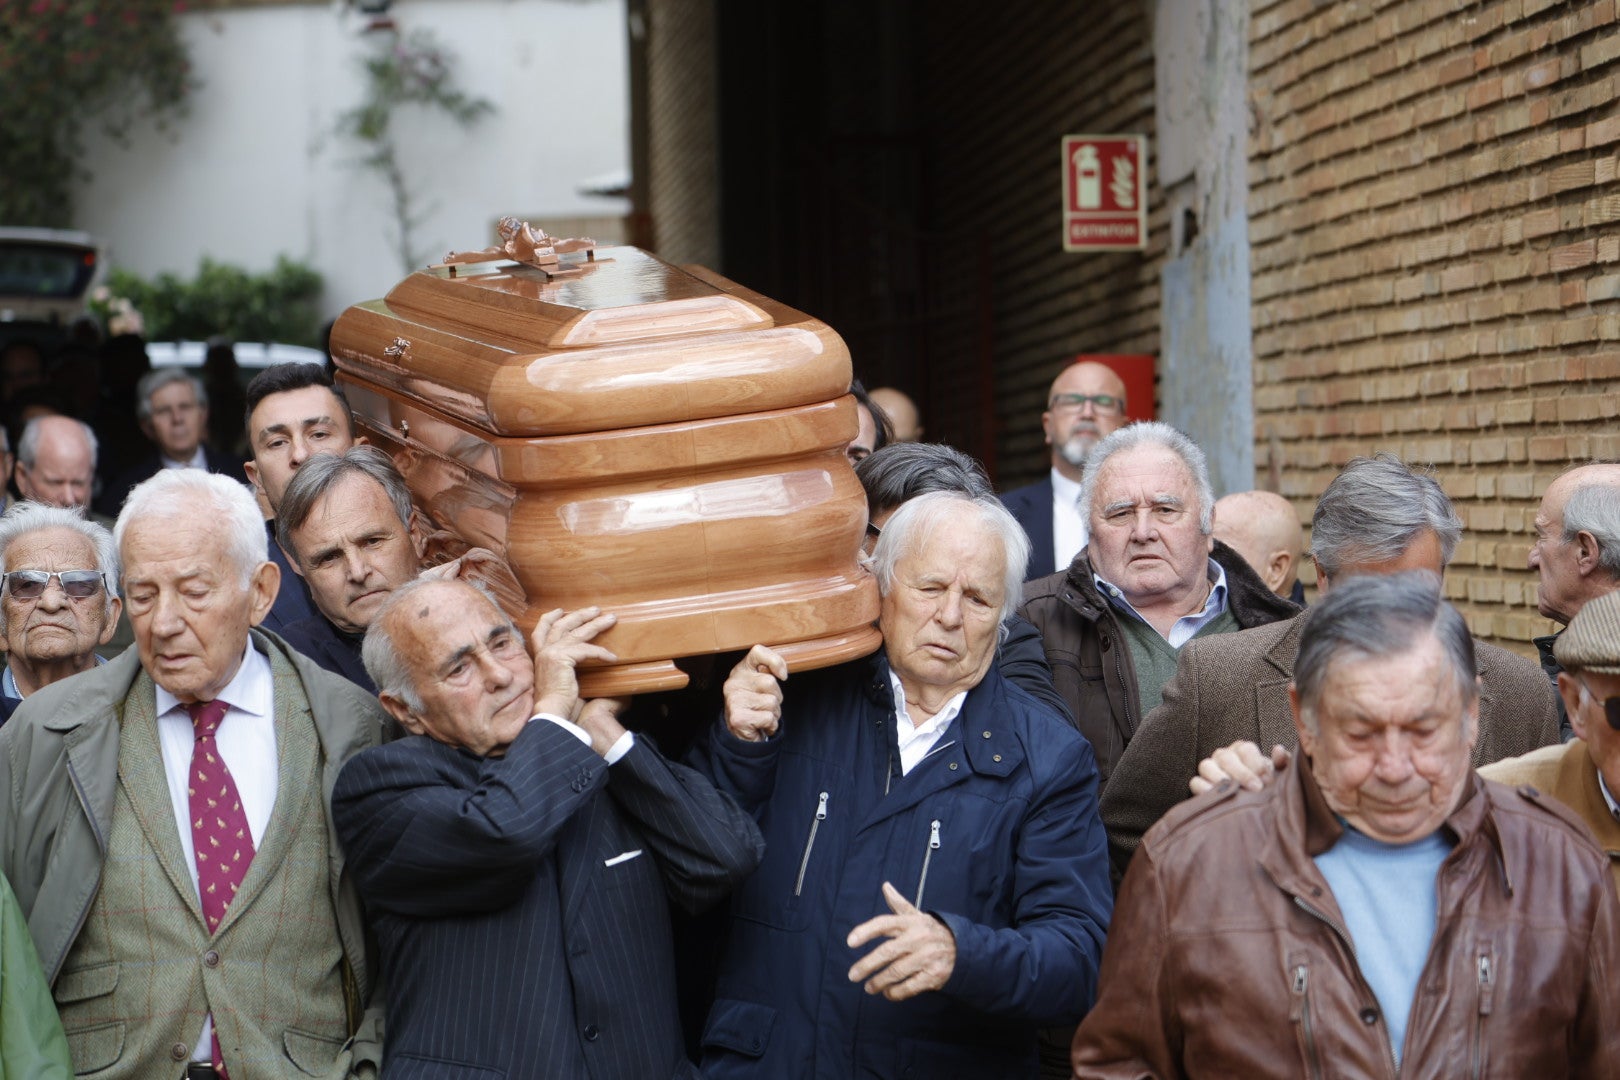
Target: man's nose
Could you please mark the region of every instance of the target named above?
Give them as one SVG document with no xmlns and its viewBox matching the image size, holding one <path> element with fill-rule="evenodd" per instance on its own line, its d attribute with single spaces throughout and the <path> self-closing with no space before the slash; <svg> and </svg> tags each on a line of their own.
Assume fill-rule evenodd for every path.
<svg viewBox="0 0 1620 1080">
<path fill-rule="evenodd" d="M 36 602 L 37 608 L 49 611 L 55 611 L 69 606 L 69 599 L 61 586 L 59 578 L 53 577 L 47 583 L 44 590 Z"/>
<path fill-rule="evenodd" d="M 1133 518 L 1133 524 L 1132 535 L 1134 539 L 1147 540 L 1153 539 L 1156 534 L 1155 524 L 1151 507 L 1138 509 Z"/>
<path fill-rule="evenodd" d="M 1404 733 L 1397 730 L 1390 730 L 1379 739 L 1375 749 L 1375 773 L 1380 781 L 1391 786 L 1397 785 L 1407 780 L 1415 771 L 1412 759 L 1410 741 Z"/>
<path fill-rule="evenodd" d="M 482 649 L 476 654 L 487 686 L 491 689 L 500 689 L 510 684 L 514 677 L 511 670 L 487 649 Z"/>
<path fill-rule="evenodd" d="M 345 566 L 348 579 L 354 582 L 363 582 L 369 574 L 371 568 L 358 549 L 354 549 L 345 553 Z"/>
<path fill-rule="evenodd" d="M 936 618 L 944 627 L 953 628 L 961 625 L 963 621 L 963 596 L 960 590 L 952 588 L 946 591 L 940 600 L 936 612 Z"/>
</svg>

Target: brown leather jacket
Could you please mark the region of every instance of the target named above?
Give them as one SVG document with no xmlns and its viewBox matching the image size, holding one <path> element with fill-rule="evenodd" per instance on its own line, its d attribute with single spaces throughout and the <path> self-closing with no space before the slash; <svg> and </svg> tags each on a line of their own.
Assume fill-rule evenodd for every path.
<svg viewBox="0 0 1620 1080">
<path fill-rule="evenodd" d="M 1119 629 L 1119 615 L 1096 589 L 1088 548 L 1077 554 L 1067 571 L 1026 582 L 1019 613 L 1040 630 L 1057 689 L 1093 749 L 1099 769 L 1099 791 L 1103 790 L 1113 769 L 1143 718 L 1133 661 Z M 1228 609 L 1241 629 L 1294 617 L 1301 609 L 1270 591 L 1236 551 L 1217 540 L 1210 555 L 1226 571 Z"/>
<path fill-rule="evenodd" d="M 1409 1019 L 1400 1069 L 1395 1066 L 1382 1013 L 1359 968 L 1336 901 L 1312 858 L 1333 845 L 1342 830 L 1306 768 L 1291 768 L 1263 793 L 1244 793 L 1230 785 L 1177 807 L 1148 833 L 1124 881 L 1104 957 L 1099 1001 L 1076 1035 L 1071 1054 L 1077 1078 L 1424 1078 L 1613 1078 L 1620 1075 L 1620 913 L 1604 856 L 1567 810 L 1530 788 L 1512 789 L 1469 775 L 1469 789 L 1443 826 L 1457 841 L 1439 871 L 1437 928 Z"/>
</svg>

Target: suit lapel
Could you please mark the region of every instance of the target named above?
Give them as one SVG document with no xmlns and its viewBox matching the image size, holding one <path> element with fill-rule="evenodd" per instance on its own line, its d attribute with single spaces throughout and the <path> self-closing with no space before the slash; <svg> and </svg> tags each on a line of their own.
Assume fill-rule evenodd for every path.
<svg viewBox="0 0 1620 1080">
<path fill-rule="evenodd" d="M 129 799 L 142 832 L 164 872 L 199 923 L 204 922 L 199 899 L 180 841 L 178 828 L 191 828 L 191 822 L 176 822 L 158 733 L 154 683 L 143 670 L 137 678 L 125 702 L 121 734 L 127 753 L 120 752 L 118 766 L 119 781 Z"/>
<path fill-rule="evenodd" d="M 1267 665 L 1271 670 L 1266 677 L 1256 682 L 1255 689 L 1257 742 L 1264 753 L 1273 745 L 1293 746 L 1297 738 L 1288 697 L 1288 687 L 1292 680 L 1294 663 L 1297 656 L 1303 615 L 1290 619 L 1286 630 L 1265 654 Z"/>
<path fill-rule="evenodd" d="M 609 796 L 600 790 L 561 832 L 556 849 L 558 868 L 558 885 L 565 932 L 570 931 L 585 908 L 587 896 L 594 884 L 596 874 L 603 869 L 600 862 L 601 836 L 606 826 L 603 816 L 607 813 L 605 801 Z"/>
</svg>

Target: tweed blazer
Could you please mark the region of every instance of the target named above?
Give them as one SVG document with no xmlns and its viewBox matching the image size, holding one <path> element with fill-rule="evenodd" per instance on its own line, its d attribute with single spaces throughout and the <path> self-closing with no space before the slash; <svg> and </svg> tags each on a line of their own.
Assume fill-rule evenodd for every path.
<svg viewBox="0 0 1620 1080">
<path fill-rule="evenodd" d="M 46 687 L 27 698 L 0 731 L 0 869 L 12 883 L 48 980 L 54 984 L 100 888 L 117 789 L 121 709 L 141 669 L 135 649 L 108 663 Z M 345 959 L 351 999 L 354 1061 L 370 1068 L 381 1060 L 381 1008 L 371 1004 L 375 973 L 372 946 L 356 890 L 330 820 L 331 793 L 342 764 L 358 750 L 381 743 L 394 728 L 376 700 L 287 647 L 278 636 L 254 630 L 251 645 L 267 655 L 279 652 L 293 667 L 303 687 L 320 745 L 320 784 L 331 856 L 330 882 Z"/>
<path fill-rule="evenodd" d="M 1297 742 L 1288 694 L 1305 614 L 1284 621 L 1189 642 L 1181 651 L 1176 674 L 1165 687 L 1161 705 L 1144 718 L 1111 775 L 1101 798 L 1101 810 L 1116 868 L 1122 872 L 1145 832 L 1172 807 L 1190 796 L 1189 782 L 1205 757 L 1239 739 L 1247 739 L 1267 750 L 1276 743 L 1292 749 Z M 1475 640 L 1476 663 L 1480 680 L 1480 728 L 1472 754 L 1475 767 L 1559 742 L 1556 696 L 1535 661 Z"/>
</svg>

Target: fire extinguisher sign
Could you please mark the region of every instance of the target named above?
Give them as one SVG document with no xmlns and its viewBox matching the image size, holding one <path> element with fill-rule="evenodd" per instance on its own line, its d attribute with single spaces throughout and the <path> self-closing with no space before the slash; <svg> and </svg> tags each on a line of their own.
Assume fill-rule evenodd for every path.
<svg viewBox="0 0 1620 1080">
<path fill-rule="evenodd" d="M 1062 138 L 1064 251 L 1139 250 L 1146 247 L 1147 233 L 1146 138 L 1141 135 L 1067 135 Z"/>
</svg>

